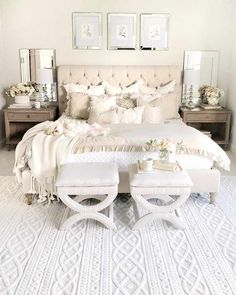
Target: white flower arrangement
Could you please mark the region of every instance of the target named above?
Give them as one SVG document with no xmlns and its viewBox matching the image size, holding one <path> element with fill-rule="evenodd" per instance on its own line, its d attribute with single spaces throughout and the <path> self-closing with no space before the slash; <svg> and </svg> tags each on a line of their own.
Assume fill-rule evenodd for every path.
<svg viewBox="0 0 236 295">
<path fill-rule="evenodd" d="M 176 142 L 176 143 L 172 141 L 169 139 L 158 139 L 160 140 L 154 139 L 149 140 L 151 141 L 146 142 L 147 147 L 148 145 L 149 150 L 158 150 L 160 154 L 160 158 L 163 159 L 161 158 L 165 159 L 168 158 L 170 154 L 174 154 L 183 150 L 184 144 L 183 146 L 183 141 Z"/>
<path fill-rule="evenodd" d="M 35 91 L 37 91 L 35 83 L 30 83 L 30 82 L 28 83 L 20 83 L 12 85 L 6 90 L 6 95 L 13 98 L 18 95 L 27 95 L 31 96 Z"/>
</svg>

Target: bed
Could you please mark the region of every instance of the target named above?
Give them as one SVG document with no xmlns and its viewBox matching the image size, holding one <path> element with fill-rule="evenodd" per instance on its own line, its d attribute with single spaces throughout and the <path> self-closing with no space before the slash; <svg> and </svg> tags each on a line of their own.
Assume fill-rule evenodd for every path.
<svg viewBox="0 0 236 295">
<path fill-rule="evenodd" d="M 103 81 L 108 81 L 112 84 L 118 85 L 124 87 L 131 84 L 139 79 L 143 79 L 148 87 L 155 87 L 168 82 L 171 80 L 175 80 L 177 84 L 175 88 L 176 103 L 180 106 L 180 94 L 181 72 L 178 66 L 92 66 L 75 65 L 71 66 L 58 66 L 58 96 L 59 112 L 61 116 L 65 110 L 67 101 L 66 97 L 66 93 L 63 87 L 64 84 L 75 83 L 97 85 Z M 199 193 L 207 192 L 210 193 L 211 203 L 215 202 L 216 195 L 219 189 L 220 177 L 220 171 L 214 167 L 214 161 L 205 155 L 183 154 L 178 156 L 178 160 L 181 164 L 188 172 L 193 182 L 192 192 Z M 120 171 L 120 179 L 119 192 L 129 192 L 129 186 L 127 180 L 127 168 L 129 164 L 137 161 L 145 155 L 155 157 L 155 153 L 136 151 L 95 151 L 91 150 L 88 152 L 78 153 L 69 155 L 66 161 L 71 162 L 85 162 L 93 161 L 114 162 L 118 163 Z M 28 198 L 33 194 L 38 193 L 32 188 L 31 181 L 31 171 L 29 164 L 29 168 L 25 169 L 22 174 L 23 191 Z M 165 122 L 165 124 L 184 124 L 180 119 L 173 122 Z M 130 132 L 135 133 L 135 126 L 130 126 Z M 116 133 L 117 126 L 108 126 Z M 143 125 L 141 129 L 150 128 Z"/>
</svg>

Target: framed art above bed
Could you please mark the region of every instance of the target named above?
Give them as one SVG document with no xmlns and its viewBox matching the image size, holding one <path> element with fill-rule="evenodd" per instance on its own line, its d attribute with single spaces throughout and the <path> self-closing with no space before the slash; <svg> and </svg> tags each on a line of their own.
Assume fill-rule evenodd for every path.
<svg viewBox="0 0 236 295">
<path fill-rule="evenodd" d="M 72 14 L 73 30 L 73 49 L 101 49 L 102 47 L 102 14 L 100 13 L 81 13 L 75 12 Z"/>
</svg>

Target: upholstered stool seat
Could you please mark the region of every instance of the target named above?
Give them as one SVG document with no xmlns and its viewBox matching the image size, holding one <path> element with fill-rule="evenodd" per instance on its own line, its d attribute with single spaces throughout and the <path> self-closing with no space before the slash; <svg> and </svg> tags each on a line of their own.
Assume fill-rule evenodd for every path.
<svg viewBox="0 0 236 295">
<path fill-rule="evenodd" d="M 56 181 L 57 193 L 62 202 L 70 208 L 78 213 L 70 217 L 62 224 L 61 229 L 65 229 L 80 220 L 89 218 L 94 219 L 102 223 L 110 229 L 116 228 L 113 222 L 113 208 L 112 204 L 118 193 L 119 175 L 117 165 L 113 163 L 69 163 L 62 166 Z M 80 204 L 82 201 L 93 198 L 101 201 L 97 204 L 89 206 Z M 103 210 L 108 207 L 109 211 L 107 216 L 99 212 Z M 71 196 L 77 196 L 74 198 Z"/>
<path fill-rule="evenodd" d="M 158 170 L 154 172 L 146 173 L 138 173 L 136 164 L 134 164 L 129 166 L 130 193 L 137 204 L 141 207 L 149 211 L 149 213 L 143 216 L 135 223 L 134 228 L 135 229 L 141 228 L 148 222 L 158 218 L 168 221 L 178 228 L 184 228 L 185 226 L 182 219 L 180 217 L 179 207 L 184 204 L 190 195 L 192 182 L 186 171 L 168 171 Z M 158 199 L 168 204 L 161 205 L 149 202 L 150 199 Z M 178 196 L 175 200 L 172 196 Z"/>
</svg>

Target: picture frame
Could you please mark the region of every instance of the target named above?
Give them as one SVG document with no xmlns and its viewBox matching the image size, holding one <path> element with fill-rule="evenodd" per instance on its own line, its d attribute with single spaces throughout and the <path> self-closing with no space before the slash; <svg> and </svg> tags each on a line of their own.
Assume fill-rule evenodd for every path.
<svg viewBox="0 0 236 295">
<path fill-rule="evenodd" d="M 140 50 L 168 50 L 169 48 L 169 21 L 170 15 L 168 14 L 158 14 L 146 13 L 140 15 Z"/>
<path fill-rule="evenodd" d="M 135 50 L 136 48 L 136 44 L 137 24 L 137 15 L 134 13 L 108 13 L 108 50 Z"/>
<path fill-rule="evenodd" d="M 95 13 L 77 12 L 73 12 L 72 15 L 73 38 L 73 49 L 102 49 L 102 13 Z"/>
</svg>

